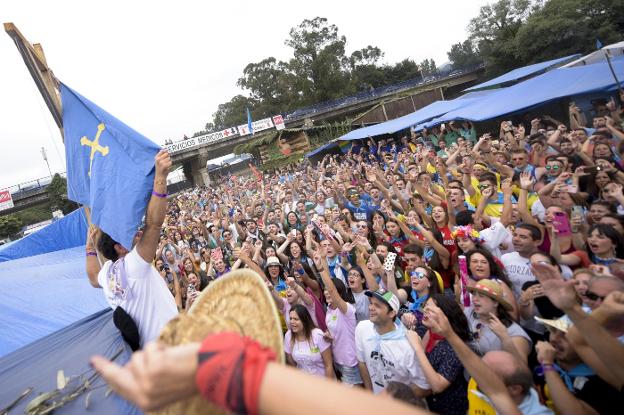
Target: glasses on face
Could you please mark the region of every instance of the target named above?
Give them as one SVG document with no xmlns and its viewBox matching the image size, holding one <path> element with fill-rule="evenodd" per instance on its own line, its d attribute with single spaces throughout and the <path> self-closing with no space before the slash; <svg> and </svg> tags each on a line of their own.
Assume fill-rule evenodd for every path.
<svg viewBox="0 0 624 415">
<path fill-rule="evenodd" d="M 597 295 L 597 294 L 590 291 L 588 291 L 585 293 L 585 297 L 592 301 L 603 301 L 605 298 L 605 296 L 603 296 Z"/>
<path fill-rule="evenodd" d="M 555 171 L 559 169 L 561 167 L 557 165 L 548 165 L 544 167 L 546 168 L 544 169 L 549 170 L 555 170 Z"/>
<path fill-rule="evenodd" d="M 413 278 L 417 280 L 421 280 L 426 278 L 427 277 L 425 273 L 423 272 L 414 271 L 410 273 L 411 278 Z"/>
<path fill-rule="evenodd" d="M 357 224 L 356 226 L 359 228 L 363 229 L 367 229 L 368 226 L 365 224 Z"/>
<path fill-rule="evenodd" d="M 478 186 L 479 190 L 483 190 L 487 188 L 491 187 L 490 184 L 479 184 Z"/>
</svg>

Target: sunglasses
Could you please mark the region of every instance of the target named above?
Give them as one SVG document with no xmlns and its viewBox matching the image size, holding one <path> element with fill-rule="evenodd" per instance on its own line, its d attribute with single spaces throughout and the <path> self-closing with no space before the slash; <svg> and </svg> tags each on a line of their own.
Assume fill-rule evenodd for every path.
<svg viewBox="0 0 624 415">
<path fill-rule="evenodd" d="M 606 296 L 600 296 L 595 293 L 591 292 L 592 291 L 588 291 L 585 293 L 585 297 L 592 301 L 602 301 L 604 300 Z"/>
<path fill-rule="evenodd" d="M 424 272 L 420 272 L 414 271 L 410 273 L 410 275 L 411 277 L 417 280 L 421 280 L 427 278 L 427 276 Z"/>
<path fill-rule="evenodd" d="M 359 224 L 355 226 L 358 226 L 356 227 L 363 229 L 367 229 L 368 226 L 366 225 Z"/>
<path fill-rule="evenodd" d="M 557 170 L 561 167 L 557 165 L 552 165 L 554 166 L 545 166 L 545 169 L 548 170 Z"/>
<path fill-rule="evenodd" d="M 488 184 L 480 184 L 479 186 L 478 184 L 478 189 L 481 190 L 483 190 L 492 186 Z"/>
<path fill-rule="evenodd" d="M 472 333 L 473 338 L 474 340 L 478 340 L 479 339 L 482 326 L 482 323 L 477 323 L 477 325 L 475 327 L 476 331 Z"/>
</svg>

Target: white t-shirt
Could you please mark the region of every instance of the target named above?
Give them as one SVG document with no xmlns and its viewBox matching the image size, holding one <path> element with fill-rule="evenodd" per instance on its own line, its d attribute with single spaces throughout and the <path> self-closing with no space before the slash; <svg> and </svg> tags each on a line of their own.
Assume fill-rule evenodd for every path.
<svg viewBox="0 0 624 415">
<path fill-rule="evenodd" d="M 480 233 L 484 240 L 484 246 L 496 257 L 500 258 L 502 254 L 499 246 L 502 243 L 511 244 L 511 235 L 504 225 L 499 221 L 493 221 L 492 225 L 488 228 L 482 230 Z"/>
<path fill-rule="evenodd" d="M 329 348 L 330 344 L 324 339 L 322 330 L 315 328 L 312 331 L 310 341 L 292 341 L 292 333 L 290 330 L 285 334 L 284 343 L 284 349 L 287 354 L 290 354 L 297 365 L 297 367 L 307 373 L 320 376 L 325 376 L 325 367 L 321 353 Z"/>
<path fill-rule="evenodd" d="M 415 353 L 405 335 L 399 336 L 397 330 L 383 335 L 379 340 L 379 335 L 376 331 L 373 324 L 369 319 L 358 323 L 355 331 L 357 360 L 366 365 L 370 376 L 374 393 L 380 393 L 389 381 L 396 381 L 411 385 L 416 385 L 423 389 L 431 389 L 420 366 Z"/>
<path fill-rule="evenodd" d="M 356 316 L 357 322 L 369 319 L 369 297 L 365 295 L 365 291 L 358 293 L 352 292 L 355 300 Z"/>
<path fill-rule="evenodd" d="M 501 261 L 505 267 L 508 276 L 512 284 L 511 288 L 516 299 L 518 299 L 522 292 L 522 288 L 523 284 L 529 281 L 536 281 L 536 277 L 532 274 L 530 266 L 530 260 L 521 256 L 518 252 L 513 252 L 502 255 Z"/>
<path fill-rule="evenodd" d="M 119 305 L 131 316 L 137 325 L 140 337 L 140 342 L 142 346 L 149 342 L 157 339 L 163 327 L 173 318 L 178 315 L 177 307 L 174 299 L 165 282 L 156 269 L 139 255 L 135 247 L 123 258 L 123 266 L 125 270 L 126 281 L 113 279 L 113 273 L 108 274 L 113 262 L 109 260 L 104 264 L 98 275 L 98 283 L 103 289 L 106 300 L 113 310 Z"/>
</svg>

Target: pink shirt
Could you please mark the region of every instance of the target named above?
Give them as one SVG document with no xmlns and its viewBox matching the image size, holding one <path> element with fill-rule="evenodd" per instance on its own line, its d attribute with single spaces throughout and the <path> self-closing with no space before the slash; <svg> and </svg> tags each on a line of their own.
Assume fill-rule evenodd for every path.
<svg viewBox="0 0 624 415">
<path fill-rule="evenodd" d="M 355 328 L 357 323 L 356 316 L 356 310 L 353 304 L 347 303 L 347 311 L 343 314 L 338 308 L 334 309 L 328 308 L 326 314 L 326 324 L 333 339 L 332 344 L 332 351 L 335 362 L 340 365 L 350 367 L 355 367 L 358 363 L 356 355 L 355 332 Z"/>
<path fill-rule="evenodd" d="M 325 376 L 325 368 L 321 353 L 329 348 L 330 344 L 323 338 L 323 333 L 320 329 L 316 328 L 312 331 L 311 339 L 303 341 L 292 341 L 292 334 L 290 330 L 286 333 L 284 340 L 284 349 L 286 353 L 291 355 L 293 359 L 296 363 L 298 368 L 307 373 L 320 376 Z"/>
</svg>

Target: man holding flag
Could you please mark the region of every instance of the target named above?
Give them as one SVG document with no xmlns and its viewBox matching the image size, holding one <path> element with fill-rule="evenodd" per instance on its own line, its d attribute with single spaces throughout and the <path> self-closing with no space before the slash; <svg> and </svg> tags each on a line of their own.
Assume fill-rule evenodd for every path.
<svg viewBox="0 0 624 415">
<path fill-rule="evenodd" d="M 169 154 L 158 146 L 61 82 L 60 86 L 63 111 L 63 127 L 67 160 L 68 198 L 91 208 L 91 220 L 102 232 L 91 231 L 87 242 L 86 265 L 89 280 L 94 287 L 102 288 L 107 302 L 114 311 L 113 320 L 133 350 L 158 337 L 163 326 L 179 312 L 163 278 L 152 265 L 158 245 L 160 233 L 167 209 L 166 179 L 172 164 Z M 95 247 L 107 261 L 100 265 Z M 145 214 L 145 224 L 141 233 L 136 232 Z"/>
</svg>

